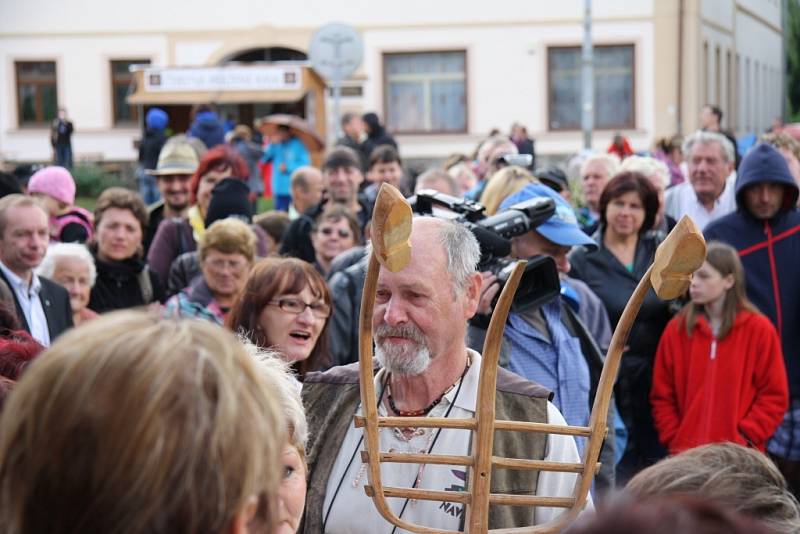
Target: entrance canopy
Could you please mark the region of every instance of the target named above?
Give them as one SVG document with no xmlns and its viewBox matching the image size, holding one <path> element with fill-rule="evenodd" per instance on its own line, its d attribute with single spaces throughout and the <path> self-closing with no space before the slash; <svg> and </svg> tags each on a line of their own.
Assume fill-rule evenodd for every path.
<svg viewBox="0 0 800 534">
<path fill-rule="evenodd" d="M 325 93 L 325 83 L 308 65 L 290 62 L 271 64 L 245 65 L 234 64 L 209 67 L 148 67 L 135 71 L 130 94 L 126 97 L 128 104 L 146 106 L 187 106 L 206 103 L 228 104 L 291 103 L 305 100 L 300 104 L 305 110 L 304 117 L 321 138 L 326 138 Z"/>
</svg>

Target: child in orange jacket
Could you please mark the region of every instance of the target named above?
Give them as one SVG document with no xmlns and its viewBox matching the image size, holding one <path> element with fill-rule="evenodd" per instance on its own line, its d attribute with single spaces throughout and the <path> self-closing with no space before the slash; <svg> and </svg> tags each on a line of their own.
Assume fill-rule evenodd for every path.
<svg viewBox="0 0 800 534">
<path fill-rule="evenodd" d="M 744 272 L 736 250 L 726 244 L 713 241 L 708 247 L 706 262 L 694 273 L 690 289 L 691 302 L 666 326 L 657 351 L 650 398 L 655 425 L 662 443 L 673 453 L 708 443 L 729 441 L 764 450 L 767 442 L 779 425 L 788 406 L 789 394 L 780 341 L 772 323 L 755 308 L 746 297 Z"/>
</svg>

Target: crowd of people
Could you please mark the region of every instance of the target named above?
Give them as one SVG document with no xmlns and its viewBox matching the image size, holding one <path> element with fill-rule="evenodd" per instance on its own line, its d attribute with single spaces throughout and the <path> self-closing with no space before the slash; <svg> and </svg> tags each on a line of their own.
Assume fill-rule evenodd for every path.
<svg viewBox="0 0 800 534">
<path fill-rule="evenodd" d="M 141 194 L 118 186 L 103 191 L 91 212 L 77 206 L 75 182 L 66 165 L 45 167 L 31 177 L 25 189 L 0 197 L 0 521 L 12 532 L 254 532 L 357 533 L 394 532 L 363 490 L 368 481 L 362 430 L 352 424 L 361 412 L 358 362 L 360 309 L 370 245 L 370 219 L 379 188 L 386 182 L 409 196 L 426 191 L 479 202 L 491 216 L 533 199 L 550 199 L 556 210 L 543 223 L 509 239 L 510 259 L 551 258 L 561 286 L 546 303 L 512 310 L 505 325 L 497 381 L 497 418 L 587 427 L 606 351 L 626 303 L 653 261 L 658 246 L 681 217 L 689 215 L 708 240 L 707 256 L 683 298 L 663 302 L 650 290 L 632 327 L 609 410 L 607 434 L 588 507 L 568 532 L 672 532 L 693 527 L 698 532 L 800 532 L 800 333 L 800 286 L 792 268 L 800 259 L 800 144 L 780 132 L 767 135 L 738 161 L 736 148 L 713 122 L 715 107 L 707 107 L 705 130 L 660 141 L 652 152 L 636 154 L 622 137 L 605 153 L 585 154 L 566 166 L 535 167 L 534 144 L 521 124 L 489 136 L 470 155 L 458 154 L 413 178 L 404 168 L 397 145 L 374 113 L 343 115 L 343 135 L 315 167 L 303 142 L 290 128 L 276 128 L 263 148 L 244 124 L 225 132 L 212 109 L 200 109 L 187 135 L 165 136 L 168 117 L 159 109 L 148 110 L 139 171 Z M 400 272 L 380 271 L 371 321 L 376 359 L 374 381 L 381 416 L 474 418 L 483 340 L 501 284 L 495 273 L 479 270 L 484 250 L 469 227 L 450 217 L 419 216 L 412 221 L 410 264 Z M 580 463 L 586 439 L 568 435 L 500 432 L 494 438 L 494 456 L 566 463 Z M 467 456 L 472 443 L 467 431 L 450 428 L 385 428 L 378 434 L 382 452 Z M 464 491 L 471 475 L 467 466 L 393 463 L 380 467 L 384 485 L 443 491 Z M 578 474 L 571 472 L 495 469 L 491 492 L 570 498 Z M 467 511 L 459 503 L 392 498 L 388 505 L 401 519 L 431 528 L 463 530 Z M 546 523 L 560 514 L 559 507 L 495 506 L 488 515 L 490 529 Z M 271 191 L 275 209 L 258 214 L 256 200 Z M 262 180 L 265 163 L 273 168 L 269 185 Z"/>
</svg>

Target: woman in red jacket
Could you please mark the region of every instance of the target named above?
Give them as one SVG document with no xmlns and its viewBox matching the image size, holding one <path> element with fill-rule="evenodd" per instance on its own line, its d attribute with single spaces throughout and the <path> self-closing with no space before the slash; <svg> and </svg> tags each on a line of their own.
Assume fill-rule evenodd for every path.
<svg viewBox="0 0 800 534">
<path fill-rule="evenodd" d="M 755 308 L 746 297 L 744 272 L 736 250 L 725 244 L 713 241 L 708 247 L 706 262 L 694 273 L 690 288 L 691 302 L 667 325 L 658 347 L 650 397 L 655 425 L 662 443 L 673 453 L 708 443 L 730 441 L 762 450 L 778 426 L 788 406 L 788 387 L 779 338 L 772 323 Z"/>
</svg>

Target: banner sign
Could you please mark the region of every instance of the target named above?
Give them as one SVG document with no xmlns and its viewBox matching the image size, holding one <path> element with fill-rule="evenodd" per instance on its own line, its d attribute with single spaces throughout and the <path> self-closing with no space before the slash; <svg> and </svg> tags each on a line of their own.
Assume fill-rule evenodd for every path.
<svg viewBox="0 0 800 534">
<path fill-rule="evenodd" d="M 297 66 L 230 66 L 228 67 L 188 68 L 153 68 L 145 69 L 144 79 L 146 91 L 153 92 L 227 91 L 256 91 L 297 90 L 301 89 L 301 68 Z"/>
</svg>

